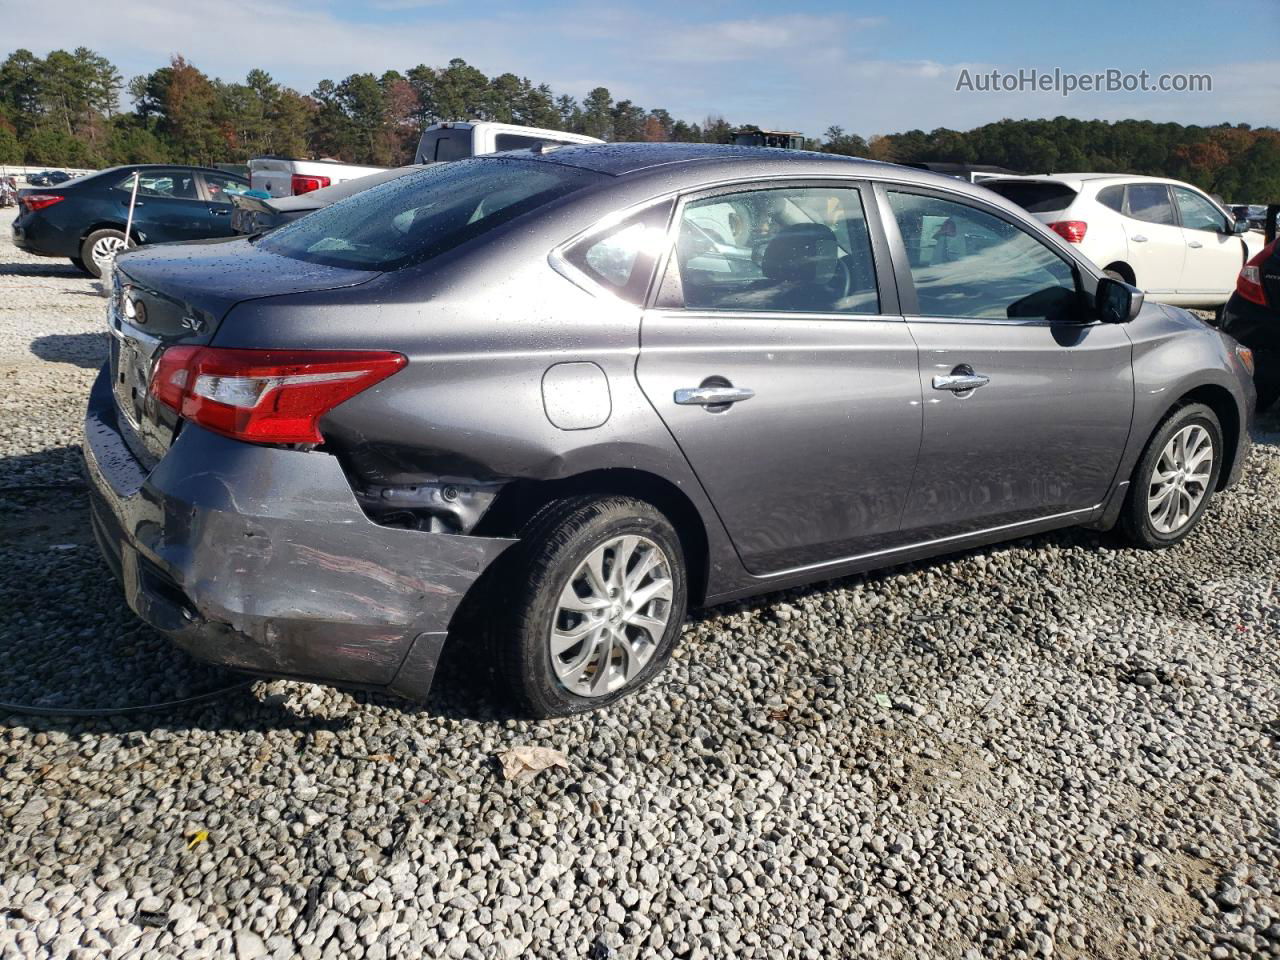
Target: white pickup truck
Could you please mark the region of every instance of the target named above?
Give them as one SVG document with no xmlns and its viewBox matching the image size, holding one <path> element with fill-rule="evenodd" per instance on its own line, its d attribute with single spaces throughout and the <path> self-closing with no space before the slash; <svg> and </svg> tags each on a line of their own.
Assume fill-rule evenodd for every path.
<svg viewBox="0 0 1280 960">
<path fill-rule="evenodd" d="M 284 197 L 300 195 L 381 171 L 382 167 L 350 164 L 335 160 L 310 160 L 269 157 L 251 159 L 249 165 L 251 189 L 267 193 L 271 197 Z"/>
<path fill-rule="evenodd" d="M 452 121 L 433 124 L 424 130 L 415 157 L 415 164 L 424 164 L 461 159 L 472 156 L 529 148 L 541 144 L 598 144 L 604 141 L 589 136 L 561 131 L 487 121 Z"/>
</svg>

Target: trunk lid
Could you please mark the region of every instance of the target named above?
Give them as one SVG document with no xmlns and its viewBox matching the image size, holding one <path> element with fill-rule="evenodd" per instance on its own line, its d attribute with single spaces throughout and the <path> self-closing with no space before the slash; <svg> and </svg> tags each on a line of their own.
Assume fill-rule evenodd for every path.
<svg viewBox="0 0 1280 960">
<path fill-rule="evenodd" d="M 150 374 L 162 350 L 174 344 L 209 345 L 231 306 L 247 300 L 354 286 L 378 276 L 376 272 L 329 267 L 268 253 L 242 237 L 223 241 L 171 244 L 147 247 L 122 255 L 110 275 L 108 310 L 111 378 L 123 437 L 148 470 L 154 466 L 169 448 L 179 424 L 178 416 L 149 394 Z"/>
</svg>

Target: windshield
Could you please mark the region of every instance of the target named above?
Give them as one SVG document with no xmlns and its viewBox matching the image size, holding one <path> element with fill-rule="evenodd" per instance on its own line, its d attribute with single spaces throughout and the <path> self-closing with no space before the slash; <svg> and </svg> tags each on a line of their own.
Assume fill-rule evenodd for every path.
<svg viewBox="0 0 1280 960">
<path fill-rule="evenodd" d="M 263 249 L 292 258 L 342 268 L 389 271 L 436 256 L 519 216 L 587 186 L 601 175 L 557 164 L 485 157 L 432 166 L 387 182 L 319 210 L 275 230 L 257 241 Z"/>
</svg>

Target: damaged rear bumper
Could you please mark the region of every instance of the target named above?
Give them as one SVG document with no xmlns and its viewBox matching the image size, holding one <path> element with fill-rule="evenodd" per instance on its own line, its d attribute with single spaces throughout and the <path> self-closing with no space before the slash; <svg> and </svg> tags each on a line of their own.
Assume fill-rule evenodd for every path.
<svg viewBox="0 0 1280 960">
<path fill-rule="evenodd" d="M 84 448 L 95 536 L 104 556 L 122 581 L 130 608 L 201 660 L 261 674 L 378 688 L 416 699 L 427 694 L 454 611 L 477 578 L 514 541 L 397 529 L 376 525 L 363 513 L 337 460 L 327 454 L 257 446 L 231 440 L 187 423 L 161 462 L 149 474 L 132 454 L 121 435 L 106 368 L 94 384 L 86 417 Z"/>
</svg>

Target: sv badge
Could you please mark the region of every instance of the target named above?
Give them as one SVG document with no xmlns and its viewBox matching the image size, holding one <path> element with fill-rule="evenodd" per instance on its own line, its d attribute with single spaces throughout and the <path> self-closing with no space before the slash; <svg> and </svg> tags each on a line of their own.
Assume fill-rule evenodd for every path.
<svg viewBox="0 0 1280 960">
<path fill-rule="evenodd" d="M 193 317 L 188 316 L 183 318 L 181 322 L 183 328 L 194 333 L 199 333 L 202 331 L 204 324 L 203 320 Z"/>
</svg>

